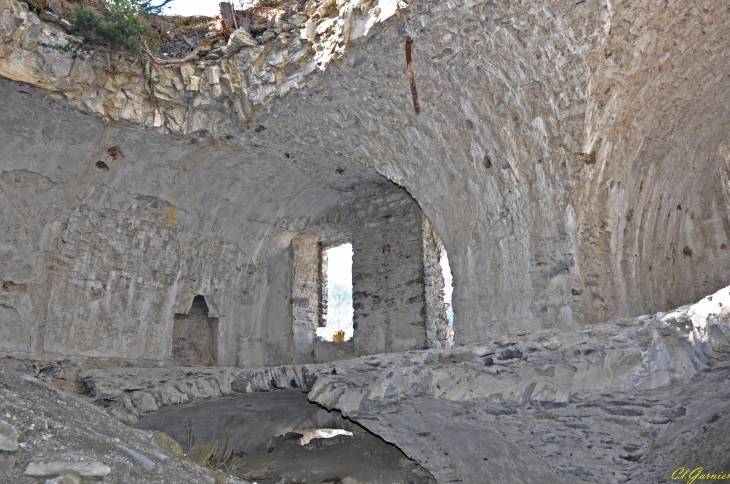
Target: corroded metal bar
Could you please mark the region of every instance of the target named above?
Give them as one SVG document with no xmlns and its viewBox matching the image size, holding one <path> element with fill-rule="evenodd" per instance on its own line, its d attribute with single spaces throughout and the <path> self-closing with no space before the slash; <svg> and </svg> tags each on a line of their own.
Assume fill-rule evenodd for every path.
<svg viewBox="0 0 730 484">
<path fill-rule="evenodd" d="M 411 89 L 412 96 L 414 107 L 416 114 L 420 114 L 420 105 L 418 99 L 418 95 L 412 66 L 411 47 L 412 39 L 408 38 L 406 41 L 405 48 L 407 67 L 409 81 Z"/>
</svg>

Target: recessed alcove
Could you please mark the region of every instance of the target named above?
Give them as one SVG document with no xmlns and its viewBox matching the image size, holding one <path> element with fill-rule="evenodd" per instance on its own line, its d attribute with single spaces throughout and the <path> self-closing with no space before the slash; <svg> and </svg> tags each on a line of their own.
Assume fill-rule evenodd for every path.
<svg viewBox="0 0 730 484">
<path fill-rule="evenodd" d="M 176 366 L 215 366 L 217 362 L 217 352 L 218 318 L 209 316 L 209 308 L 204 296 L 198 295 L 193 298 L 188 314 L 175 314 L 174 318 L 170 364 Z"/>
</svg>

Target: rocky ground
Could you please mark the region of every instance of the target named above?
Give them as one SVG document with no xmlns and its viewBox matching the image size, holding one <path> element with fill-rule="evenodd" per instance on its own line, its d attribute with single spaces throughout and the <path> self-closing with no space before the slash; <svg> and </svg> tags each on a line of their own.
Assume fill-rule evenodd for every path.
<svg viewBox="0 0 730 484">
<path fill-rule="evenodd" d="M 435 483 L 433 477 L 394 446 L 373 435 L 358 425 L 307 401 L 306 395 L 298 390 L 241 394 L 235 397 L 214 399 L 197 405 L 168 407 L 141 420 L 138 425 L 144 431 L 130 427 L 128 421 L 115 419 L 102 410 L 33 377 L 0 366 L 0 482 L 25 483 L 51 482 L 58 483 L 100 482 L 119 483 L 222 483 L 249 482 L 232 476 L 245 477 L 254 482 L 336 484 L 381 483 L 424 484 Z M 327 439 L 314 439 L 302 446 L 297 429 L 344 427 L 353 434 Z M 205 462 L 206 456 L 201 457 L 204 439 L 214 443 L 213 449 L 230 448 L 214 471 L 195 464 Z M 191 414 L 193 447 L 188 449 L 184 418 Z M 175 436 L 183 446 L 176 445 L 170 437 L 154 430 L 164 430 Z M 233 445 L 226 446 L 223 439 L 229 426 L 231 431 L 227 438 Z M 181 457 L 184 446 L 189 462 Z"/>
<path fill-rule="evenodd" d="M 461 347 L 449 352 L 414 352 L 338 362 L 330 372 L 322 371 L 308 396 L 328 408 L 334 408 L 400 448 L 442 482 L 483 482 L 483 476 L 490 475 L 490 482 L 664 482 L 679 467 L 717 472 L 727 471 L 730 442 L 727 436 L 730 419 L 730 390 L 727 385 L 730 359 L 729 324 L 730 289 L 726 288 L 696 303 L 668 313 L 610 322 L 575 331 L 542 331 L 529 334 L 507 335 L 490 344 Z"/>
<path fill-rule="evenodd" d="M 249 470 L 250 479 L 265 482 L 334 484 L 385 483 L 431 484 L 437 482 L 430 474 L 411 460 L 396 447 L 369 433 L 363 432 L 352 437 L 345 436 L 328 439 L 317 439 L 302 447 L 296 439 L 287 440 L 271 452 L 265 451 L 243 456 L 233 463 Z M 262 476 L 267 476 L 270 481 L 263 481 Z"/>
<path fill-rule="evenodd" d="M 118 417 L 144 422 L 148 415 L 182 409 L 176 404 L 209 401 L 219 407 L 232 399 L 221 396 L 289 389 L 306 391 L 310 400 L 341 414 L 398 447 L 414 463 L 404 460 L 405 473 L 415 479 L 419 464 L 439 482 L 480 483 L 488 475 L 491 482 L 664 482 L 680 467 L 718 472 L 727 471 L 730 448 L 730 390 L 727 385 L 730 357 L 730 288 L 725 288 L 697 303 L 666 313 L 604 323 L 586 328 L 505 335 L 494 342 L 444 349 L 369 356 L 325 364 L 247 370 L 236 368 L 124 368 L 77 371 L 76 387 L 85 397 Z M 191 469 L 183 462 L 159 459 L 146 434 L 123 426 L 94 407 L 32 381 L 24 381 L 4 370 L 2 418 L 21 432 L 20 443 L 31 446 L 3 456 L 17 477 L 29 462 L 70 459 L 69 455 L 102 463 L 119 472 L 160 472 L 172 463 L 181 472 Z M 303 449 L 284 439 L 273 447 L 272 455 L 256 450 L 246 456 L 245 468 L 294 480 L 286 466 L 296 467 L 313 458 L 335 462 L 360 462 L 365 451 L 357 445 Z M 153 458 L 158 467 L 149 471 L 119 448 L 120 444 Z M 319 483 L 315 474 L 299 474 L 297 478 Z M 63 447 L 55 448 L 55 437 L 63 431 Z M 226 420 L 212 426 L 209 421 L 203 425 L 222 431 Z M 52 383 L 68 389 L 71 383 L 58 380 Z M 380 482 L 378 477 L 359 476 L 367 482 Z M 89 418 L 90 424 L 69 425 Z M 43 396 L 43 406 L 31 406 Z M 305 423 L 291 421 L 290 429 Z M 271 434 L 289 431 L 271 428 Z"/>
<path fill-rule="evenodd" d="M 0 483 L 65 483 L 96 482 L 134 484 L 146 484 L 151 482 L 188 484 L 192 482 L 216 484 L 242 482 L 177 458 L 164 450 L 167 439 L 159 440 L 153 432 L 145 432 L 130 427 L 110 416 L 102 410 L 74 396 L 53 388 L 36 379 L 0 366 Z"/>
</svg>

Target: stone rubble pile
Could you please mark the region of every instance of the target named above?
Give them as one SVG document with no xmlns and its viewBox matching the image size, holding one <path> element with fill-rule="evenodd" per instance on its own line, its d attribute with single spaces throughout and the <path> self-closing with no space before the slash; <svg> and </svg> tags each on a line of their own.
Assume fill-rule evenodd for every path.
<svg viewBox="0 0 730 484">
<path fill-rule="evenodd" d="M 695 304 L 666 313 L 599 324 L 586 329 L 541 331 L 505 336 L 489 345 L 465 346 L 449 352 L 414 352 L 339 362 L 331 372 L 320 372 L 308 398 L 328 408 L 335 408 L 399 448 L 433 474 L 439 482 L 480 482 L 488 474 L 491 482 L 623 482 L 633 478 L 661 483 L 680 465 L 722 469 L 730 446 L 730 391 L 726 385 L 730 362 L 730 288 L 725 288 Z"/>
</svg>

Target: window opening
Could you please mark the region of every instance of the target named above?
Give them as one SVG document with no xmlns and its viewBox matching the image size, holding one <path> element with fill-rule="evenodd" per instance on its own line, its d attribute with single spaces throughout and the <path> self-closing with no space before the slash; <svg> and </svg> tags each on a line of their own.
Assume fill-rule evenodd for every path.
<svg viewBox="0 0 730 484">
<path fill-rule="evenodd" d="M 444 280 L 444 303 L 446 307 L 447 318 L 449 322 L 449 326 L 453 327 L 454 316 L 452 302 L 453 288 L 452 284 L 453 280 L 446 250 L 444 248 L 441 254 L 440 263 Z"/>
<path fill-rule="evenodd" d="M 327 249 L 324 254 L 326 265 L 323 272 L 325 289 L 323 297 L 325 300 L 323 305 L 326 309 L 325 320 L 325 326 L 317 328 L 316 334 L 325 341 L 333 341 L 334 336 L 336 340 L 343 341 L 350 340 L 353 336 L 353 306 L 352 283 L 352 262 L 353 252 L 352 245 L 350 243 Z M 342 339 L 340 331 L 344 333 L 344 338 Z"/>
</svg>

